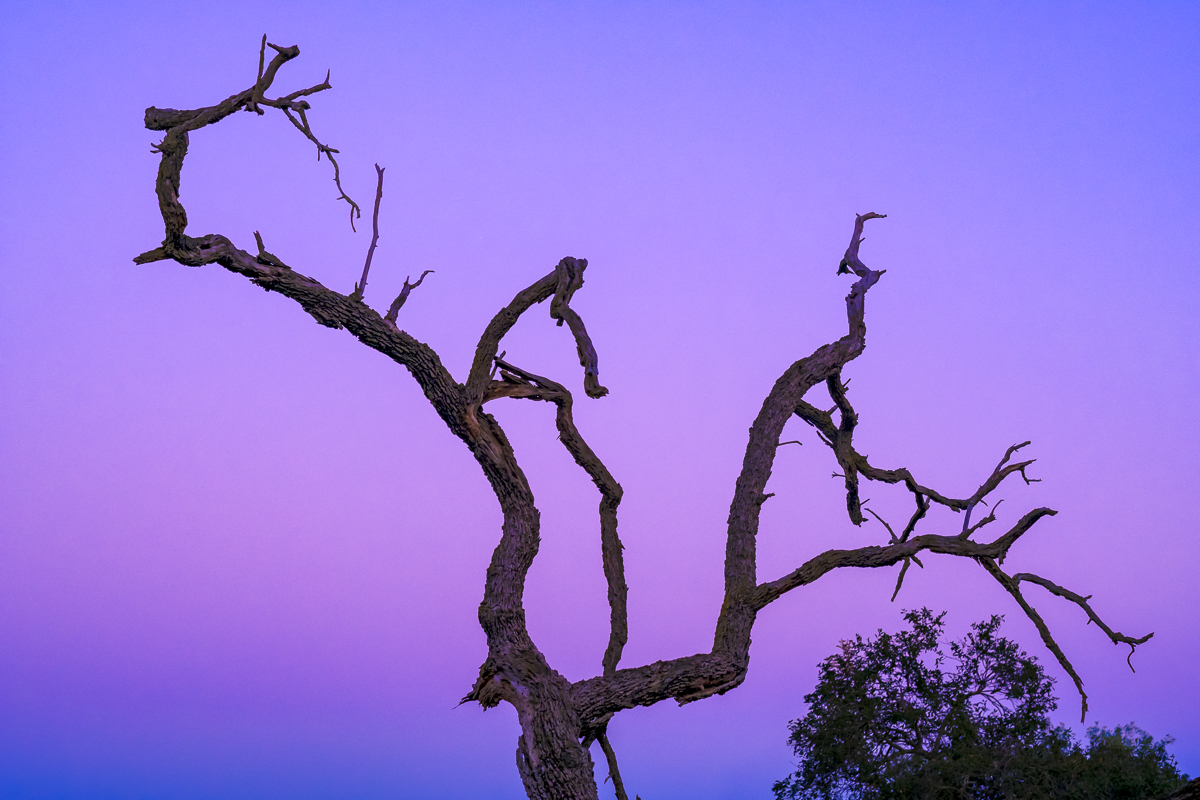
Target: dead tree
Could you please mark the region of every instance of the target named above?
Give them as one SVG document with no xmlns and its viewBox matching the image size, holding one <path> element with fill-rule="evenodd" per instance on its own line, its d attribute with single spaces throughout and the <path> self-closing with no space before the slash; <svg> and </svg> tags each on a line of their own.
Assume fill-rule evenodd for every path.
<svg viewBox="0 0 1200 800">
<path fill-rule="evenodd" d="M 909 565 L 925 551 L 971 559 L 1010 593 L 1079 690 L 1084 715 L 1088 706 L 1080 678 L 1021 589 L 1026 581 L 1079 605 L 1112 642 L 1136 647 L 1151 637 L 1133 638 L 1110 629 L 1082 597 L 1036 574 L 1007 574 L 1001 569 L 1008 551 L 1039 519 L 1057 512 L 1036 507 L 991 541 L 978 541 L 979 531 L 996 520 L 996 504 L 988 500 L 1006 478 L 1017 474 L 1028 484 L 1031 460 L 1014 460 L 1028 442 L 1010 446 L 989 476 L 967 498 L 950 497 L 919 482 L 907 469 L 880 469 L 854 448 L 853 437 L 858 417 L 847 396 L 842 370 L 865 349 L 864 297 L 885 272 L 868 269 L 858 256 L 864 223 L 885 215 L 870 213 L 856 216 L 850 243 L 837 271 L 856 278 L 846 299 L 849 333 L 790 365 L 772 386 L 752 426 L 728 516 L 724 596 L 711 651 L 641 666 L 618 668 L 627 638 L 626 585 L 616 517 L 623 490 L 575 427 L 569 389 L 504 360 L 499 344 L 523 313 L 549 299 L 551 317 L 571 331 L 583 369 L 585 394 L 598 399 L 608 392 L 599 382 L 597 356 L 582 319 L 569 304 L 583 282 L 586 259 L 563 258 L 549 273 L 518 293 L 484 328 L 465 382 L 455 380 L 432 349 L 397 326 L 397 315 L 416 283 L 408 283 L 383 316 L 363 302 L 378 226 L 384 172 L 379 167 L 373 239 L 362 274 L 349 296 L 327 288 L 266 251 L 257 232 L 257 254 L 239 249 L 224 235 L 187 236 L 187 217 L 179 198 L 180 176 L 191 133 L 241 110 L 263 114 L 266 107 L 280 110 L 331 162 L 340 197 L 350 205 L 351 223 L 361 210 L 342 190 L 334 149 L 318 141 L 309 124 L 307 97 L 330 88 L 330 81 L 271 100 L 266 95 L 282 65 L 300 54 L 298 47 L 278 47 L 268 64 L 264 35 L 255 84 L 211 107 L 189 110 L 147 108 L 145 126 L 166 135 L 153 149 L 162 156 L 155 186 L 166 230 L 162 245 L 133 259 L 140 264 L 169 259 L 194 268 L 215 263 L 267 290 L 292 298 L 322 326 L 341 328 L 409 370 L 444 423 L 473 453 L 494 491 L 503 514 L 502 533 L 487 570 L 479 617 L 490 651 L 466 699 L 490 708 L 505 700 L 517 710 L 521 731 L 516 760 L 527 795 L 534 800 L 597 798 L 590 744 L 600 744 L 619 799 L 626 798 L 606 725 L 619 711 L 672 699 L 683 705 L 738 687 L 747 674 L 752 627 L 760 610 L 786 593 L 839 568 L 900 567 L 895 589 L 898 593 Z M 483 406 L 506 397 L 554 403 L 560 440 L 599 490 L 600 543 L 611 611 L 611 628 L 599 675 L 572 683 L 552 669 L 527 632 L 523 599 L 525 579 L 539 547 L 539 510 L 504 430 Z M 862 479 L 902 485 L 911 493 L 915 510 L 899 533 L 880 518 L 890 537 L 885 545 L 821 552 L 785 576 L 759 583 L 756 571 L 756 539 L 765 491 L 784 425 L 794 414 L 811 426 L 832 451 L 845 483 L 848 516 L 856 526 L 865 520 L 858 487 Z M 916 534 L 916 528 L 934 503 L 961 513 L 962 527 L 944 534 Z M 809 389 L 825 384 L 835 405 L 826 411 L 805 401 Z M 985 516 L 972 520 L 980 504 L 989 508 Z"/>
</svg>

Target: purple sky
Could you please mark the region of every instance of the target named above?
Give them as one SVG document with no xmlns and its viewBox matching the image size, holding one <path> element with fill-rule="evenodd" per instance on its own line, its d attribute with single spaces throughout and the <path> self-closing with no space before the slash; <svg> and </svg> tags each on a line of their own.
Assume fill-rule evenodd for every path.
<svg viewBox="0 0 1200 800">
<path fill-rule="evenodd" d="M 1181 767 L 1200 774 L 1199 429 L 1200 8 L 1194 4 L 713 4 L 691 3 L 327 4 L 5 4 L 0 13 L 0 265 L 0 798 L 520 798 L 513 712 L 454 705 L 470 689 L 486 647 L 474 617 L 500 514 L 474 459 L 438 420 L 407 373 L 346 334 L 319 327 L 293 303 L 219 269 L 130 262 L 162 238 L 144 108 L 208 106 L 253 84 L 259 36 L 303 50 L 275 82 L 285 92 L 333 78 L 309 115 L 318 134 L 339 150 L 348 193 L 369 207 L 376 161 L 389 169 L 368 302 L 383 309 L 407 276 L 436 269 L 401 312 L 401 327 L 435 347 L 460 380 L 486 320 L 565 254 L 589 258 L 588 284 L 574 299 L 597 344 L 606 399 L 576 402 L 578 426 L 626 489 L 620 517 L 630 588 L 628 666 L 709 649 L 720 600 L 725 519 L 749 424 L 774 380 L 792 361 L 844 332 L 847 279 L 834 275 L 857 211 L 890 214 L 869 226 L 863 261 L 888 272 L 867 298 L 868 350 L 846 370 L 861 421 L 855 442 L 881 466 L 905 466 L 947 494 L 969 495 L 1010 444 L 1031 438 L 1037 485 L 1005 485 L 998 526 L 1041 504 L 1059 509 L 1020 543 L 1005 567 L 1037 572 L 1086 595 L 1114 628 L 1157 636 L 1133 658 L 1138 674 L 1078 609 L 1033 587 L 1027 589 L 1088 685 L 1093 722 L 1173 735 Z M 975 565 L 930 556 L 890 605 L 895 570 L 834 574 L 779 601 L 760 616 L 747 683 L 722 698 L 625 712 L 610 727 L 628 788 L 649 800 L 760 798 L 793 767 L 785 730 L 839 638 L 899 626 L 902 607 L 946 608 L 954 635 L 991 613 L 1059 679 L 1060 719 L 1078 730 L 1078 696 L 1010 598 Z M 347 293 L 360 272 L 369 225 L 352 234 L 324 162 L 280 114 L 239 115 L 192 135 L 182 191 L 193 235 L 218 231 L 251 248 L 255 229 L 293 267 Z M 510 401 L 492 409 L 509 431 L 543 509 L 543 546 L 527 586 L 530 630 L 553 666 L 573 680 L 596 673 L 608 631 L 594 488 L 556 441 L 550 407 Z M 882 526 L 849 524 L 830 452 L 796 421 L 777 460 L 760 541 L 760 580 L 775 578 L 822 549 L 884 542 Z M 578 388 L 582 381 L 570 337 L 537 308 L 504 341 L 511 361 Z M 909 506 L 905 492 L 868 486 L 874 509 L 898 522 Z M 956 518 L 932 515 L 927 532 L 945 532 Z"/>
</svg>

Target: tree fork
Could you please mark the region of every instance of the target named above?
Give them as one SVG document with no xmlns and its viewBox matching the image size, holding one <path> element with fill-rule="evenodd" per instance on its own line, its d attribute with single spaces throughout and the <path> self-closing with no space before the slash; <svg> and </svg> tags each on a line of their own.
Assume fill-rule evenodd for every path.
<svg viewBox="0 0 1200 800">
<path fill-rule="evenodd" d="M 1028 442 L 1010 447 L 997 466 L 968 498 L 954 498 L 919 483 L 907 468 L 879 469 L 854 449 L 853 435 L 858 416 L 849 400 L 842 370 L 865 349 L 865 297 L 885 272 L 868 269 L 859 256 L 864 224 L 884 214 L 856 215 L 849 245 L 837 271 L 855 277 L 846 300 L 848 334 L 792 364 L 774 383 L 753 423 L 727 518 L 724 596 L 711 651 L 635 667 L 618 668 L 628 633 L 623 555 L 616 522 L 623 490 L 575 426 L 572 396 L 563 385 L 513 366 L 498 349 L 503 337 L 527 310 L 549 299 L 551 317 L 571 331 L 584 375 L 585 394 L 598 399 L 609 391 L 599 383 L 598 355 L 581 317 L 569 304 L 582 285 L 587 260 L 565 257 L 545 276 L 521 291 L 484 327 L 465 383 L 457 383 L 434 350 L 397 326 L 398 311 L 429 270 L 414 283 L 408 281 L 383 316 L 362 301 L 377 237 L 383 173 L 379 167 L 372 242 L 356 289 L 347 297 L 294 270 L 280 257 L 266 251 L 256 230 L 257 255 L 238 248 L 224 235 L 187 236 L 187 214 L 179 198 L 182 166 L 189 146 L 189 134 L 241 110 L 264 114 L 264 107 L 278 109 L 331 162 L 340 199 L 350 204 L 351 224 L 362 211 L 342 189 L 336 151 L 316 138 L 307 119 L 308 97 L 330 88 L 329 81 L 274 99 L 265 96 L 282 65 L 300 55 L 299 48 L 270 45 L 263 36 L 255 85 L 213 106 L 194 110 L 146 109 L 145 127 L 166 134 L 153 150 L 161 155 L 155 188 L 165 229 L 162 244 L 134 258 L 139 265 L 169 259 L 190 267 L 217 264 L 263 288 L 293 299 L 322 326 L 346 329 L 360 341 L 408 369 L 445 425 L 469 447 L 488 480 L 504 515 L 501 535 L 487 570 L 479 616 L 489 654 L 467 699 L 490 708 L 505 700 L 516 709 L 522 730 L 517 749 L 517 766 L 528 796 L 535 800 L 593 800 L 598 797 L 589 745 L 600 743 L 619 795 L 625 795 L 608 727 L 617 711 L 672 699 L 682 704 L 732 690 L 746 678 L 751 633 L 759 611 L 791 590 L 813 582 L 834 569 L 901 566 L 897 592 L 909 563 L 925 551 L 976 560 L 1013 596 L 1077 686 L 1087 712 L 1082 682 L 1041 618 L 1019 589 L 1022 581 L 1032 582 L 1081 607 L 1111 641 L 1135 648 L 1150 638 L 1125 636 L 1106 625 L 1084 597 L 1032 573 L 1007 576 L 1000 568 L 1011 547 L 1053 509 L 1032 509 L 989 543 L 972 538 L 995 519 L 998 503 L 987 500 L 1013 473 L 1032 483 L 1026 472 L 1033 460 L 1008 463 Z M 482 405 L 503 398 L 553 401 L 561 441 L 598 489 L 601 562 L 608 586 L 611 631 L 599 674 L 572 684 L 552 669 L 527 632 L 523 602 L 525 580 L 540 544 L 540 518 L 532 491 L 502 427 Z M 857 490 L 862 479 L 904 486 L 915 498 L 916 510 L 900 535 L 870 508 L 865 509 L 888 531 L 887 544 L 819 553 L 785 576 L 759 583 L 755 548 L 762 507 L 783 428 L 792 415 L 802 418 L 832 451 L 846 482 L 848 519 L 857 527 L 867 520 Z M 944 534 L 915 534 L 933 504 L 963 513 L 962 529 Z M 835 408 L 824 412 L 804 400 L 809 389 L 825 383 Z M 989 514 L 971 526 L 971 511 L 983 502 Z M 267 46 L 277 54 L 266 64 Z"/>
</svg>

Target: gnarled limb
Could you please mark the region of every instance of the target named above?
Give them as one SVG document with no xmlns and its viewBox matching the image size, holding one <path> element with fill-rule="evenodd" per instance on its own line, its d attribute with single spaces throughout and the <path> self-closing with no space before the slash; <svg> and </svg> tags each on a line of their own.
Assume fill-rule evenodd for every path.
<svg viewBox="0 0 1200 800">
<path fill-rule="evenodd" d="M 1042 617 L 1028 602 L 1020 591 L 1018 583 L 1002 571 L 992 558 L 980 558 L 979 562 L 1014 598 L 1029 619 L 1033 622 L 1046 646 L 1055 656 L 1059 663 L 1072 679 L 1081 698 L 1081 722 L 1085 721 L 1088 705 L 1082 679 L 1057 643 Z"/>
<path fill-rule="evenodd" d="M 145 128 L 152 130 L 168 131 L 168 136 L 154 149 L 164 155 L 163 166 L 169 166 L 166 176 L 161 166 L 159 176 L 159 195 L 169 240 L 181 234 L 186 225 L 186 215 L 178 201 L 178 172 L 186 153 L 188 132 L 217 122 L 240 108 L 262 114 L 260 104 L 278 108 L 318 149 L 318 160 L 323 152 L 334 166 L 334 179 L 340 195 L 350 206 L 352 229 L 355 215 L 362 216 L 359 207 L 343 190 L 340 181 L 340 169 L 333 155 L 338 151 L 320 142 L 311 131 L 305 113 L 311 106 L 300 98 L 331 88 L 328 72 L 324 82 L 273 101 L 264 97 L 266 90 L 270 88 L 279 69 L 284 63 L 299 56 L 298 46 L 282 47 L 267 43 L 265 34 L 262 43 L 275 50 L 276 54 L 264 71 L 262 67 L 263 54 L 260 50 L 260 74 L 254 86 L 214 106 L 192 110 L 147 108 L 145 114 Z M 174 164 L 167 165 L 168 153 Z M 163 188 L 173 191 L 164 196 Z M 173 186 L 169 179 L 171 172 L 174 176 Z M 164 176 L 168 178 L 167 185 L 163 186 Z M 300 122 L 292 113 L 300 115 Z"/>
<path fill-rule="evenodd" d="M 885 272 L 869 270 L 859 257 L 864 222 L 884 216 L 872 213 L 856 216 L 851 240 L 838 271 L 856 276 L 846 300 L 848 333 L 792 364 L 774 384 L 753 423 L 728 516 L 724 597 L 710 652 L 617 670 L 627 635 L 626 586 L 616 521 L 622 490 L 579 433 L 573 419 L 571 394 L 561 385 L 518 368 L 496 355 L 502 338 L 531 306 L 551 298 L 550 316 L 573 333 L 589 397 L 607 392 L 598 382 L 597 354 L 581 318 L 569 304 L 582 283 L 586 260 L 564 257 L 548 275 L 523 290 L 489 322 L 482 334 L 465 384 L 456 383 L 433 350 L 395 326 L 398 310 L 430 271 L 405 286 L 384 317 L 361 302 L 377 238 L 383 171 L 379 166 L 373 237 L 361 279 L 349 297 L 299 273 L 269 251 L 256 231 L 257 255 L 249 254 L 218 233 L 195 238 L 186 235 L 187 215 L 179 199 L 181 169 L 192 132 L 242 109 L 262 114 L 264 106 L 278 108 L 334 164 L 334 179 L 341 191 L 336 151 L 316 139 L 307 120 L 308 96 L 329 88 L 329 81 L 272 100 L 265 96 L 282 64 L 299 56 L 299 48 L 270 45 L 276 54 L 267 65 L 265 36 L 254 86 L 213 106 L 189 111 L 149 108 L 146 127 L 167 132 L 155 149 L 161 156 L 156 187 L 165 229 L 163 244 L 136 257 L 138 264 L 170 259 L 191 267 L 216 263 L 265 289 L 291 297 L 322 326 L 347 329 L 361 341 L 409 369 L 439 415 L 474 454 L 497 497 L 504 517 L 501 536 L 488 567 L 478 615 L 490 652 L 468 697 L 488 708 L 506 700 L 516 709 L 522 728 L 516 761 L 528 794 L 534 800 L 595 799 L 596 791 L 588 745 L 599 740 L 620 796 L 624 793 L 606 732 L 609 719 L 620 710 L 672 699 L 682 704 L 729 691 L 746 679 L 751 631 L 759 611 L 784 594 L 842 567 L 871 568 L 901 564 L 897 593 L 909 565 L 924 551 L 975 559 L 1012 594 L 1076 684 L 1087 707 L 1081 680 L 1018 585 L 1027 580 L 1080 605 L 1113 641 L 1135 646 L 1150 638 L 1132 639 L 1105 626 L 1084 598 L 1030 573 L 1007 576 L 999 569 L 1008 551 L 1039 519 L 1056 513 L 1047 507 L 1031 510 L 994 541 L 981 544 L 972 538 L 995 519 L 998 503 L 989 504 L 989 514 L 971 525 L 971 511 L 1015 472 L 1031 483 L 1025 470 L 1033 461 L 1009 462 L 1028 442 L 1010 447 L 995 469 L 970 497 L 958 500 L 918 483 L 907 469 L 883 470 L 873 466 L 852 445 L 858 417 L 848 398 L 842 371 L 865 347 L 865 295 Z M 559 438 L 600 490 L 601 544 L 611 612 L 611 628 L 601 675 L 572 684 L 551 668 L 528 634 L 523 603 L 524 584 L 540 543 L 540 517 L 530 488 L 502 428 L 481 406 L 502 396 L 555 402 Z M 870 509 L 888 531 L 888 544 L 822 552 L 782 578 L 759 584 L 756 572 L 756 539 L 767 485 L 784 426 L 794 413 L 807 422 L 833 451 L 846 482 L 848 514 L 856 526 L 864 520 L 858 487 L 860 479 L 903 484 L 914 496 L 916 509 L 900 534 Z M 961 530 L 949 535 L 915 533 L 933 503 L 965 512 Z M 835 408 L 824 412 L 803 400 L 807 392 L 822 381 L 828 387 Z M 354 219 L 359 207 L 342 192 Z"/>
<path fill-rule="evenodd" d="M 760 609 L 792 589 L 812 583 L 831 570 L 845 567 L 870 568 L 889 566 L 916 556 L 923 551 L 977 559 L 1003 560 L 1012 545 L 1042 517 L 1055 515 L 1057 511 L 1047 508 L 1037 508 L 1027 513 L 1004 534 L 990 543 L 982 544 L 957 535 L 947 536 L 928 534 L 913 537 L 903 542 L 898 541 L 886 546 L 870 546 L 849 550 L 829 550 L 811 559 L 794 571 L 783 577 L 759 586 L 755 598 L 755 606 Z"/>
<path fill-rule="evenodd" d="M 567 257 L 560 260 L 553 271 L 517 294 L 509 305 L 495 315 L 481 336 L 466 385 L 468 396 L 473 403 L 482 403 L 491 375 L 494 359 L 498 352 L 501 339 L 530 307 L 552 297 L 551 317 L 557 320 L 560 326 L 565 319 L 575 338 L 582 365 L 585 369 L 585 388 L 589 396 L 599 398 L 608 392 L 598 384 L 597 355 L 582 320 L 569 306 L 570 298 L 583 284 L 583 273 L 587 266 L 587 260 Z"/>
<path fill-rule="evenodd" d="M 607 394 L 608 390 L 598 383 L 598 357 L 586 330 L 582 319 L 569 305 L 570 299 L 584 283 L 583 272 L 587 265 L 586 260 L 563 259 L 556 267 L 557 282 L 550 310 L 551 317 L 561 326 L 566 321 L 576 340 L 578 357 L 585 370 L 585 392 L 589 397 L 598 398 Z"/>
<path fill-rule="evenodd" d="M 628 639 L 627 600 L 628 590 L 624 575 L 623 548 L 617 532 L 617 510 L 624 491 L 578 431 L 573 420 L 571 394 L 560 384 L 520 369 L 496 356 L 494 361 L 501 374 L 501 381 L 491 381 L 483 402 L 502 397 L 513 397 L 554 402 L 557 408 L 556 423 L 560 439 L 577 464 L 587 473 L 601 493 L 600 513 L 603 568 L 608 586 L 608 597 L 610 608 L 610 639 L 601 663 L 606 674 L 612 674 L 620 660 L 622 650 Z"/>
<path fill-rule="evenodd" d="M 851 446 L 858 416 L 849 401 L 840 375 L 844 366 L 861 352 L 865 340 L 864 295 L 882 273 L 869 270 L 858 257 L 863 222 L 881 215 L 857 216 L 851 243 L 840 269 L 859 276 L 846 300 L 850 334 L 795 364 L 776 382 L 752 428 L 730 513 L 726 557 L 726 593 L 711 653 L 665 661 L 575 683 L 583 719 L 672 698 L 682 703 L 730 690 L 743 680 L 748 662 L 749 634 L 758 611 L 792 589 L 814 582 L 833 569 L 883 567 L 902 563 L 893 600 L 908 567 L 924 551 L 973 559 L 996 570 L 1011 548 L 1040 518 L 1057 513 L 1046 507 L 1027 512 L 1009 530 L 989 543 L 976 543 L 971 537 L 996 518 L 997 503 L 991 505 L 988 515 L 971 526 L 969 512 L 1016 472 L 1028 483 L 1035 481 L 1024 472 L 1033 461 L 1009 462 L 1028 442 L 1010 447 L 993 470 L 969 498 L 951 498 L 917 482 L 907 469 L 880 470 Z M 900 535 L 875 514 L 889 532 L 889 545 L 825 551 L 784 577 L 762 584 L 755 583 L 755 545 L 759 508 L 768 496 L 765 487 L 784 422 L 792 412 L 804 419 L 832 449 L 846 477 L 850 519 L 857 524 L 863 519 L 857 493 L 858 476 L 890 483 L 903 483 L 914 496 L 916 509 Z M 933 503 L 967 513 L 960 531 L 952 535 L 913 535 Z M 1002 581 L 1038 626 L 1045 642 L 1074 680 L 1086 704 L 1081 682 L 1047 628 L 1008 578 Z M 807 390 L 824 380 L 841 418 L 835 426 L 831 412 L 822 411 L 801 399 Z"/>
</svg>

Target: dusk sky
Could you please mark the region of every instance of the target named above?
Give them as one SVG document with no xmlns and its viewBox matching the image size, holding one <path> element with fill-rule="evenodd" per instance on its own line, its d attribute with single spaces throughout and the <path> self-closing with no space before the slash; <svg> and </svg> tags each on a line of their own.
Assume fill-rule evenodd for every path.
<svg viewBox="0 0 1200 800">
<path fill-rule="evenodd" d="M 887 213 L 868 227 L 862 258 L 886 273 L 868 296 L 866 352 L 845 370 L 859 415 L 855 445 L 883 467 L 905 466 L 944 494 L 967 497 L 986 478 L 1008 445 L 1031 439 L 1033 485 L 1011 479 L 994 529 L 1041 505 L 1060 514 L 1043 520 L 1013 549 L 1005 568 L 1035 572 L 1084 595 L 1113 628 L 1156 636 L 1133 656 L 1111 644 L 1077 606 L 1025 584 L 1087 686 L 1091 712 L 1079 725 L 1079 696 L 1012 599 L 973 562 L 929 555 L 890 604 L 897 568 L 829 574 L 760 614 L 742 687 L 699 703 L 619 714 L 609 728 L 629 792 L 649 800 L 763 800 L 793 766 L 787 721 L 803 716 L 819 663 L 849 636 L 898 629 L 904 608 L 944 610 L 954 636 L 989 615 L 1047 667 L 1061 700 L 1054 718 L 1082 734 L 1087 725 L 1137 723 L 1200 774 L 1200 4 L 1160 3 L 4 3 L 0 10 L 0 798 L 497 798 L 525 797 L 514 762 L 517 716 L 509 706 L 455 705 L 472 687 L 487 646 L 475 616 L 501 514 L 472 455 L 447 431 L 406 371 L 344 332 L 321 328 L 293 302 L 216 267 L 132 264 L 163 239 L 146 107 L 212 106 L 254 84 L 261 35 L 302 54 L 281 69 L 271 94 L 319 84 L 330 69 L 333 88 L 310 98 L 313 131 L 338 151 L 346 191 L 370 212 L 377 163 L 388 169 L 367 303 L 383 310 L 406 278 L 434 269 L 400 313 L 400 327 L 432 346 L 459 381 L 489 317 L 566 255 L 588 258 L 587 283 L 571 304 L 586 320 L 610 396 L 589 401 L 568 332 L 536 306 L 504 341 L 507 359 L 576 392 L 576 421 L 622 487 L 631 635 L 621 666 L 708 651 L 721 599 L 725 522 L 748 428 L 772 383 L 794 361 L 844 334 L 848 279 L 835 274 L 857 213 Z M 252 250 L 256 229 L 269 251 L 328 286 L 349 294 L 366 255 L 369 218 L 350 226 L 328 165 L 278 111 L 236 115 L 193 134 L 181 185 L 190 234 L 221 233 Z M 557 441 L 550 406 L 504 399 L 487 407 L 506 426 L 542 510 L 542 547 L 527 584 L 531 636 L 555 668 L 573 681 L 598 673 L 609 630 L 594 487 Z M 794 419 L 784 436 L 764 509 L 759 581 L 772 580 L 827 548 L 886 543 L 886 531 L 848 521 L 836 462 L 811 429 Z M 872 509 L 902 525 L 912 502 L 902 488 L 867 485 Z M 949 533 L 958 517 L 931 513 L 923 532 Z"/>
</svg>

